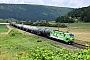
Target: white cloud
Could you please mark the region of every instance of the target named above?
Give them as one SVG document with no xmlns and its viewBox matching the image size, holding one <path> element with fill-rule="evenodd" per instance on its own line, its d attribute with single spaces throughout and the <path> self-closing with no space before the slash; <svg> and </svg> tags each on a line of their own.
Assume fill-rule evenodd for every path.
<svg viewBox="0 0 90 60">
<path fill-rule="evenodd" d="M 8 3 L 21 4 L 35 4 L 48 5 L 54 6 L 67 7 L 79 7 L 88 6 L 90 4 L 90 0 L 0 0 L 1 3 Z"/>
<path fill-rule="evenodd" d="M 43 4 L 43 0 L 23 0 L 26 5 L 27 3 L 30 4 Z"/>
<path fill-rule="evenodd" d="M 90 3 L 90 1 L 89 0 L 85 1 L 87 0 L 73 0 L 75 1 L 71 0 L 70 1 L 68 5 L 69 6 L 77 8 L 75 7 L 81 7 L 88 6 Z"/>
<path fill-rule="evenodd" d="M 22 0 L 21 2 L 20 0 L 20 4 L 24 4 L 24 1 Z"/>
</svg>

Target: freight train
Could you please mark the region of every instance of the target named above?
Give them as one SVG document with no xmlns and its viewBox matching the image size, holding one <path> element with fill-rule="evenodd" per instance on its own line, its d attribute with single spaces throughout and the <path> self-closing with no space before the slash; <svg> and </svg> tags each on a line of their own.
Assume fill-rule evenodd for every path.
<svg viewBox="0 0 90 60">
<path fill-rule="evenodd" d="M 66 32 L 58 31 L 46 28 L 37 27 L 33 26 L 30 26 L 21 24 L 13 23 L 14 22 L 10 23 L 10 25 L 22 30 L 29 31 L 31 33 L 37 34 L 38 35 L 42 35 L 49 38 L 53 38 L 57 40 L 64 41 L 65 43 L 72 44 L 74 41 L 74 34 Z"/>
</svg>

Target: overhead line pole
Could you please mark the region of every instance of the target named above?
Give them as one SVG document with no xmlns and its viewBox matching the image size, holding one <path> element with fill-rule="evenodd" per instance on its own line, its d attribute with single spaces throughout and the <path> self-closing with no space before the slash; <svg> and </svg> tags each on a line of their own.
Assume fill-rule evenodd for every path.
<svg viewBox="0 0 90 60">
<path fill-rule="evenodd" d="M 60 23 L 58 21 L 58 30 L 59 32 Z"/>
</svg>

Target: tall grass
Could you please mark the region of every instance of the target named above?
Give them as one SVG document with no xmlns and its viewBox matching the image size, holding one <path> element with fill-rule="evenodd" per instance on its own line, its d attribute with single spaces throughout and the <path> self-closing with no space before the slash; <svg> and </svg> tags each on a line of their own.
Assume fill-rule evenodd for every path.
<svg viewBox="0 0 90 60">
<path fill-rule="evenodd" d="M 29 35 L 25 33 L 20 32 L 14 29 L 8 34 L 8 35 L 0 40 L 0 54 L 1 54 L 0 56 L 1 60 L 89 60 L 90 58 L 90 49 L 86 50 L 69 50 L 60 46 L 57 44 L 53 42 L 49 42 L 40 38 L 35 36 Z"/>
</svg>

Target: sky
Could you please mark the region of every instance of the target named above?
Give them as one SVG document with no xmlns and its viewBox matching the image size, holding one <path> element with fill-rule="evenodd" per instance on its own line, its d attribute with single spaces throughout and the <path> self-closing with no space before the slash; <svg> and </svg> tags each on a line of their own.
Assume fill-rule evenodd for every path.
<svg viewBox="0 0 90 60">
<path fill-rule="evenodd" d="M 64 7 L 77 8 L 86 7 L 90 5 L 90 0 L 0 0 L 0 3 L 4 3 L 17 4 L 32 4 L 45 5 L 51 6 Z"/>
</svg>

